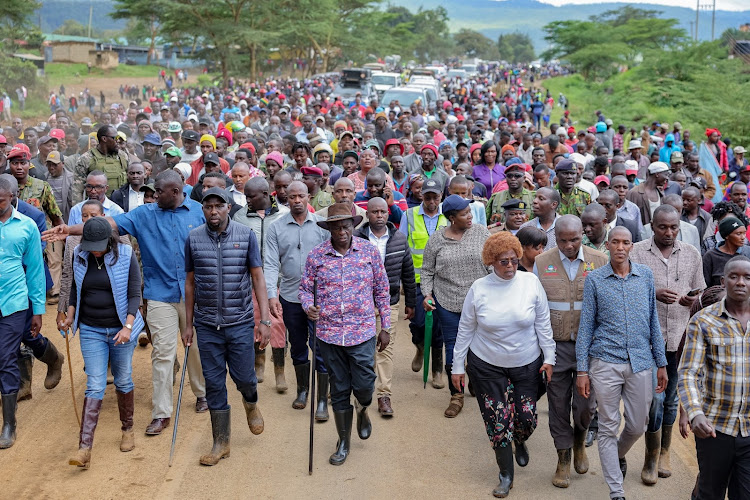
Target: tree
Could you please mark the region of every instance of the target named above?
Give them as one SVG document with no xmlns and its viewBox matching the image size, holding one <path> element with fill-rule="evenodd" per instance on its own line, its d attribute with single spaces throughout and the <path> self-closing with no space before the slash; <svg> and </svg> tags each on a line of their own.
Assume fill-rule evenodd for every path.
<svg viewBox="0 0 750 500">
<path fill-rule="evenodd" d="M 478 57 L 488 59 L 494 58 L 498 53 L 492 41 L 484 35 L 474 30 L 463 28 L 453 35 L 453 39 L 455 43 L 457 54 L 461 56 Z"/>
<path fill-rule="evenodd" d="M 34 12 L 40 7 L 40 2 L 36 0 L 2 0 L 0 3 L 0 35 L 0 48 L 5 47 L 12 50 L 16 48 L 15 40 L 25 40 L 27 35 L 34 29 L 30 20 Z M 0 53 L 4 52 L 0 49 Z"/>
<path fill-rule="evenodd" d="M 531 38 L 526 34 L 515 32 L 508 34 L 501 34 L 498 39 L 497 46 L 502 58 L 512 63 L 527 63 L 534 60 L 535 54 Z"/>
<path fill-rule="evenodd" d="M 114 19 L 127 19 L 136 21 L 136 29 L 142 33 L 146 33 L 149 40 L 149 49 L 146 64 L 150 64 L 152 57 L 156 54 L 155 44 L 160 31 L 160 18 L 163 14 L 167 2 L 163 0 L 115 0 L 114 10 L 110 16 Z"/>
<path fill-rule="evenodd" d="M 56 29 L 53 33 L 62 35 L 73 36 L 88 36 L 88 27 L 73 19 L 66 19 L 61 26 Z"/>
</svg>

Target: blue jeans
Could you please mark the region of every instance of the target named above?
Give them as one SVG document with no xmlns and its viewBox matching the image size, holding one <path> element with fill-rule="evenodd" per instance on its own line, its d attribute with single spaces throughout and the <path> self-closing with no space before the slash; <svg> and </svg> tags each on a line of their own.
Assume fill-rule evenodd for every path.
<svg viewBox="0 0 750 500">
<path fill-rule="evenodd" d="M 676 352 L 672 352 L 666 351 L 668 383 L 664 392 L 660 394 L 655 393 L 652 402 L 649 413 L 649 422 L 647 432 L 655 432 L 661 429 L 662 425 L 673 425 L 677 418 L 678 408 L 677 381 L 678 377 L 677 368 L 678 370 L 679 359 Z M 656 376 L 656 368 L 654 368 L 654 388 L 656 388 L 657 381 Z"/>
<path fill-rule="evenodd" d="M 450 311 L 442 307 L 434 297 L 436 309 L 435 312 L 439 321 L 442 332 L 442 336 L 445 347 L 445 365 L 448 367 L 452 367 L 454 346 L 456 341 L 459 323 L 461 314 Z"/>
<path fill-rule="evenodd" d="M 230 375 L 246 402 L 257 403 L 257 380 L 254 367 L 255 360 L 254 341 L 254 321 L 243 324 L 225 327 L 219 329 L 201 324 L 195 324 L 196 334 L 202 369 L 206 385 L 206 398 L 210 410 L 225 410 L 230 408 L 227 399 L 226 378 L 228 365 Z"/>
<path fill-rule="evenodd" d="M 132 377 L 132 359 L 137 339 L 137 332 L 132 334 L 129 342 L 115 346 L 114 339 L 121 328 L 105 328 L 89 326 L 82 323 L 79 326 L 79 337 L 87 378 L 87 386 L 84 397 L 102 400 L 106 389 L 108 363 L 110 364 L 117 392 L 128 393 L 134 389 Z"/>
</svg>

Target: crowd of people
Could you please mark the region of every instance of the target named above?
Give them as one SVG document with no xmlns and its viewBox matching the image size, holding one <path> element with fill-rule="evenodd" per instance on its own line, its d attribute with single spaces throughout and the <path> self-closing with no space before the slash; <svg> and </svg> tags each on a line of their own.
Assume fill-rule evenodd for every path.
<svg viewBox="0 0 750 500">
<path fill-rule="evenodd" d="M 465 389 L 476 398 L 500 473 L 494 497 L 509 496 L 515 467 L 530 464 L 528 442 L 537 426 L 537 402 L 547 394 L 550 429 L 559 460 L 551 482 L 558 488 L 570 487 L 571 464 L 578 475 L 589 471 L 587 448 L 596 442 L 610 498 L 623 498 L 628 450 L 643 436 L 647 446 L 640 478 L 648 486 L 672 475 L 670 449 L 675 422 L 683 438 L 694 432 L 700 473 L 692 496 L 702 499 L 750 498 L 747 456 L 747 324 L 750 319 L 750 248 L 748 238 L 750 168 L 742 146 L 731 147 L 716 128 L 700 139 L 677 123 L 617 124 L 598 111 L 590 127 L 575 127 L 565 98 L 559 122 L 549 120 L 556 101 L 520 72 L 485 66 L 480 78 L 443 80 L 444 95 L 435 103 L 364 102 L 359 94 L 349 103 L 329 97 L 331 79 L 232 82 L 228 89 L 180 87 L 153 93 L 120 87 L 133 100 L 80 119 L 59 106 L 46 122 L 31 126 L 14 117 L 0 134 L 0 287 L 0 387 L 3 415 L 0 449 L 14 445 L 17 401 L 31 397 L 32 359 L 48 365 L 45 388 L 58 385 L 64 358 L 40 332 L 46 305 L 57 306 L 56 325 L 63 335 L 79 335 L 87 378 L 78 449 L 69 464 L 89 468 L 101 403 L 111 369 L 121 421 L 123 453 L 135 448 L 132 358 L 136 345 L 151 346 L 153 395 L 148 435 L 160 435 L 171 423 L 179 341 L 189 347 L 186 363 L 197 412 L 210 412 L 214 446 L 199 462 L 211 466 L 230 455 L 230 414 L 226 384 L 227 371 L 241 394 L 249 430 L 258 435 L 265 429 L 256 385 L 265 381 L 266 349 L 270 345 L 276 391 L 286 393 L 285 363 L 291 359 L 295 375 L 294 409 L 315 405 L 315 420 L 329 421 L 329 401 L 339 440 L 329 463 L 343 465 L 349 453 L 355 412 L 357 436 L 364 440 L 372 436 L 371 405 L 386 420 L 394 415 L 393 373 L 393 348 L 400 316 L 408 321 L 414 352 L 412 371 L 428 370 L 434 389 L 449 389 L 444 417 L 454 418 L 463 410 Z"/>
</svg>

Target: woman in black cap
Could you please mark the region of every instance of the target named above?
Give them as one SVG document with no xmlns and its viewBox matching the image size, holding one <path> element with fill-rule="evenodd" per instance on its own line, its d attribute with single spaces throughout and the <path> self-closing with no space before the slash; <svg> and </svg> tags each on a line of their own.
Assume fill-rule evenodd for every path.
<svg viewBox="0 0 750 500">
<path fill-rule="evenodd" d="M 722 219 L 718 225 L 718 231 L 723 241 L 719 246 L 708 251 L 703 257 L 703 272 L 707 287 L 721 285 L 721 279 L 724 274 L 724 268 L 727 262 L 733 257 L 738 254 L 746 255 L 750 254 L 749 248 L 745 246 L 746 236 L 746 227 L 745 223 L 736 217 L 729 215 Z"/>
<path fill-rule="evenodd" d="M 121 451 L 126 452 L 134 448 L 133 418 L 134 400 L 132 373 L 132 358 L 137 336 L 131 333 L 143 330 L 144 322 L 138 310 L 141 296 L 141 278 L 139 266 L 131 247 L 119 242 L 108 221 L 102 217 L 94 217 L 85 222 L 81 243 L 73 252 L 73 277 L 66 319 L 61 324 L 61 331 L 80 331 L 80 341 L 87 377 L 87 385 L 82 413 L 78 453 L 69 460 L 69 464 L 89 468 L 94 435 L 106 386 L 108 360 L 111 364 L 116 390 L 122 430 Z"/>
</svg>

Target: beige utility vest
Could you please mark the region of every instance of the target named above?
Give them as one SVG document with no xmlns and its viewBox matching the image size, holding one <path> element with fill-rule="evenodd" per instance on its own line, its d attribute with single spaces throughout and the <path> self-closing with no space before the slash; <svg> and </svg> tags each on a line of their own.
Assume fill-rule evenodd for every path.
<svg viewBox="0 0 750 500">
<path fill-rule="evenodd" d="M 577 334 L 583 302 L 583 295 L 585 278 L 589 272 L 608 263 L 609 259 L 606 254 L 586 246 L 582 246 L 584 262 L 579 265 L 577 273 L 574 279 L 570 280 L 561 260 L 559 250 L 555 247 L 537 256 L 535 262 L 539 279 L 547 295 L 550 312 L 550 318 L 554 341 L 575 341 Z"/>
</svg>

